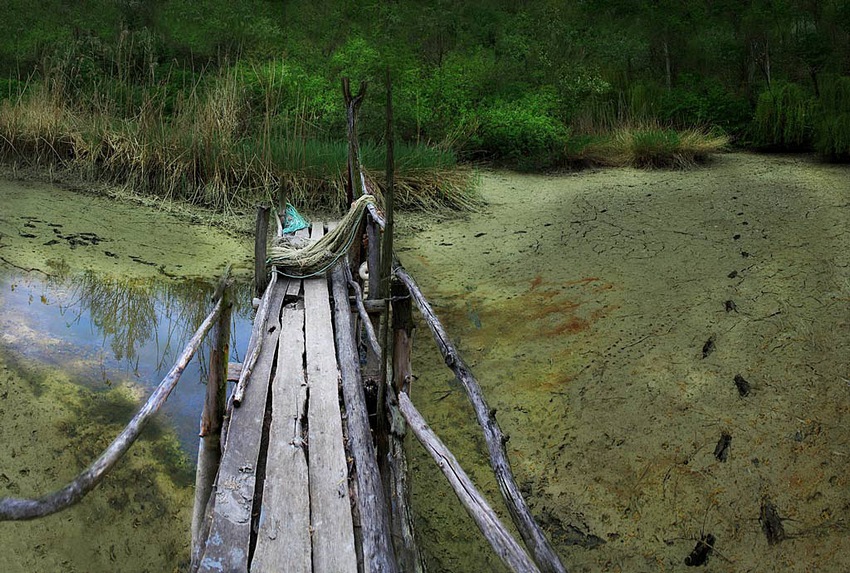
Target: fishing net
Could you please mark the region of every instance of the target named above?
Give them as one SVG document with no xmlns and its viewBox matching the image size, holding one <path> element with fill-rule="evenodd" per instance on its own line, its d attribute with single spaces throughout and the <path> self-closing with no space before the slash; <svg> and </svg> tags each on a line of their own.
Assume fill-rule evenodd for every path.
<svg viewBox="0 0 850 573">
<path fill-rule="evenodd" d="M 317 241 L 291 235 L 276 238 L 268 253 L 267 266 L 275 266 L 278 272 L 290 278 L 305 278 L 323 274 L 347 253 L 354 241 L 368 205 L 376 203 L 373 195 L 363 195 L 353 203 L 350 209 L 334 228 Z"/>
</svg>

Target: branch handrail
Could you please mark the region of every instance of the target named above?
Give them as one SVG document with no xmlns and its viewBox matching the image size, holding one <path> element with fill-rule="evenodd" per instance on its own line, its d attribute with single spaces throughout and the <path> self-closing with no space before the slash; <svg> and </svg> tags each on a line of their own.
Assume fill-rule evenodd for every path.
<svg viewBox="0 0 850 573">
<path fill-rule="evenodd" d="M 436 462 L 460 500 L 494 550 L 506 565 L 516 572 L 539 573 L 539 570 L 522 547 L 509 532 L 451 452 L 433 431 L 413 404 L 406 392 L 400 392 L 398 398 L 400 411 L 415 435 Z"/>
<path fill-rule="evenodd" d="M 447 366 L 452 369 L 465 391 L 474 409 L 478 423 L 482 428 L 489 455 L 490 463 L 512 519 L 526 545 L 529 549 L 536 564 L 546 573 L 566 573 L 566 569 L 555 552 L 551 544 L 534 518 L 513 476 L 504 446 L 507 440 L 495 419 L 496 410 L 491 410 L 487 404 L 480 386 L 469 368 L 465 363 L 448 336 L 443 326 L 417 284 L 397 260 L 393 266 L 394 274 L 405 286 L 428 324 L 434 338 Z"/>
<path fill-rule="evenodd" d="M 196 331 L 178 358 L 174 365 L 145 403 L 122 431 L 90 466 L 64 487 L 52 493 L 36 499 L 13 498 L 9 497 L 0 499 L 0 521 L 27 520 L 46 516 L 62 510 L 78 502 L 99 484 L 102 480 L 134 443 L 149 420 L 162 406 L 179 380 L 181 375 L 199 347 L 202 341 L 218 318 L 223 309 L 223 297 L 218 297 L 213 309 Z"/>
</svg>

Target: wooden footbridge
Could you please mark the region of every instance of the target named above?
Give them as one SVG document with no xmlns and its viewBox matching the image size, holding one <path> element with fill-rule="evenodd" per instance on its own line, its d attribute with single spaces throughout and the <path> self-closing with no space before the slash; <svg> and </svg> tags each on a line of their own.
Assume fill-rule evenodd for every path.
<svg viewBox="0 0 850 573">
<path fill-rule="evenodd" d="M 162 383 L 101 457 L 66 487 L 38 499 L 0 499 L 0 520 L 31 519 L 62 510 L 90 493 L 132 444 L 147 421 L 165 401 L 206 334 L 214 332 L 207 395 L 203 413 L 192 527 L 192 572 L 417 572 L 425 569 L 416 544 L 408 494 L 404 439 L 409 429 L 439 465 L 456 494 L 501 559 L 514 571 L 567 571 L 528 509 L 511 472 L 504 446 L 506 441 L 473 375 L 457 351 L 415 281 L 392 255 L 393 210 L 391 124 L 388 119 L 388 169 L 382 213 L 372 193 L 374 187 L 360 169 L 355 135 L 355 116 L 366 86 L 353 98 L 346 80 L 343 89 L 349 116 L 349 143 L 350 198 L 366 215 L 345 217 L 338 225 L 317 223 L 300 232 L 300 244 L 287 252 L 294 261 L 282 261 L 267 253 L 269 207 L 258 209 L 256 252 L 257 311 L 245 361 L 237 365 L 228 363 L 231 300 L 227 279 L 222 281 L 211 311 Z M 506 528 L 449 451 L 428 426 L 407 395 L 412 378 L 410 364 L 414 304 L 427 324 L 444 358 L 467 393 L 483 432 L 498 484 L 521 542 Z M 318 250 L 333 237 L 341 237 L 327 253 L 318 253 L 319 269 L 296 265 L 300 253 Z M 369 270 L 367 286 L 354 280 L 362 259 Z M 274 236 L 282 241 L 283 220 Z"/>
</svg>

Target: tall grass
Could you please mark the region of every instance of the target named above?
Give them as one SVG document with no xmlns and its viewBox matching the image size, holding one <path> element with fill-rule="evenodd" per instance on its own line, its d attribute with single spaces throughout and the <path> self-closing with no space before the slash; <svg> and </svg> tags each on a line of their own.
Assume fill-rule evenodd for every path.
<svg viewBox="0 0 850 573">
<path fill-rule="evenodd" d="M 582 158 L 594 164 L 616 166 L 631 166 L 645 168 L 667 167 L 685 168 L 707 160 L 711 155 L 721 151 L 728 146 L 730 140 L 727 136 L 696 129 L 679 130 L 663 127 L 653 121 L 641 124 L 622 126 L 592 141 L 580 152 Z"/>
<path fill-rule="evenodd" d="M 777 82 L 773 87 L 760 95 L 756 107 L 753 125 L 756 142 L 762 145 L 793 149 L 798 148 L 805 148 L 811 145 L 814 119 L 816 112 L 815 101 L 807 91 L 797 84 Z"/>
<path fill-rule="evenodd" d="M 819 99 L 820 113 L 815 122 L 814 146 L 818 152 L 828 158 L 836 160 L 850 160 L 850 77 L 844 76 L 826 76 L 821 78 Z"/>
<path fill-rule="evenodd" d="M 72 49 L 72 53 L 47 69 L 45 78 L 0 103 L 0 154 L 4 159 L 36 165 L 58 166 L 163 198 L 186 200 L 222 211 L 245 208 L 261 200 L 273 200 L 283 188 L 290 202 L 307 209 L 337 209 L 344 206 L 347 147 L 343 134 L 321 133 L 306 106 L 281 100 L 288 96 L 274 86 L 274 77 L 261 90 L 262 98 L 256 98 L 256 85 L 250 91 L 239 66 L 225 66 L 218 72 L 199 75 L 190 85 L 178 88 L 153 74 L 134 84 L 123 70 L 129 65 L 117 60 L 115 77 L 96 76 L 89 82 L 79 81 L 80 59 Z M 401 207 L 466 208 L 474 204 L 471 170 L 458 167 L 452 152 L 426 145 L 396 145 L 397 185 L 401 192 L 396 204 Z M 384 147 L 365 140 L 361 146 L 362 162 L 367 173 L 384 173 Z M 373 183 L 380 189 L 384 176 L 375 174 Z"/>
</svg>

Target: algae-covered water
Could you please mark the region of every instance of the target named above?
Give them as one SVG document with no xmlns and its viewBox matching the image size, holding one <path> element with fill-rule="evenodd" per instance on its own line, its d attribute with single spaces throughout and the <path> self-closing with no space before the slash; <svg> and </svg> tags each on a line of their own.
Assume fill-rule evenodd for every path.
<svg viewBox="0 0 850 573">
<path fill-rule="evenodd" d="M 706 167 L 684 172 L 617 169 L 548 176 L 486 172 L 481 177 L 485 211 L 457 222 L 408 217 L 396 240 L 401 260 L 421 284 L 480 381 L 504 431 L 510 436 L 507 448 L 517 481 L 570 571 L 685 571 L 702 558 L 691 555 L 701 538 L 714 537 L 705 567 L 711 571 L 850 571 L 850 487 L 850 353 L 850 167 L 822 165 L 809 158 L 729 154 Z M 502 570 L 430 460 L 418 446 L 412 446 L 417 527 L 432 571 L 468 572 Z M 416 340 L 414 402 L 507 519 L 486 460 L 486 450 L 465 397 L 434 348 L 428 329 L 421 325 Z M 771 545 L 763 526 L 773 507 L 785 538 Z"/>
<path fill-rule="evenodd" d="M 850 339 L 850 167 L 821 165 L 808 158 L 729 154 L 692 171 L 601 170 L 561 175 L 482 174 L 483 212 L 448 221 L 406 214 L 396 238 L 399 257 L 420 283 L 480 381 L 509 440 L 508 453 L 519 484 L 570 571 L 685 571 L 700 538 L 714 536 L 705 571 L 850 571 L 848 526 L 850 458 L 850 361 L 847 350 Z M 63 484 L 98 455 L 134 412 L 208 308 L 211 284 L 229 261 L 242 276 L 250 266 L 249 245 L 237 237 L 153 210 L 37 184 L 6 182 L 0 190 L 0 495 L 37 496 Z M 184 569 L 188 555 L 192 468 L 204 370 L 198 365 L 184 376 L 166 411 L 103 484 L 75 508 L 39 521 L 0 524 L 4 571 L 174 571 Z M 432 572 L 503 571 L 423 450 L 411 443 L 417 533 Z M 479 431 L 464 396 L 421 325 L 416 340 L 414 401 L 505 518 Z M 774 507 L 785 537 L 771 545 L 760 521 L 766 507 Z M 231 346 L 239 353 L 247 340 L 242 323 Z"/>
<path fill-rule="evenodd" d="M 0 475 L 0 496 L 37 497 L 62 486 L 95 459 L 118 433 L 171 366 L 189 337 L 208 311 L 216 277 L 229 262 L 242 277 L 249 261 L 246 241 L 159 211 L 45 185 L 21 182 L 0 182 L 0 259 Z M 31 522 L 0 522 L 0 541 L 4 548 L 3 572 L 47 572 L 178 571 L 187 564 L 198 423 L 202 407 L 208 350 L 204 348 L 188 367 L 164 409 L 108 477 L 79 504 L 64 512 Z M 231 347 L 237 355 L 247 343 L 249 324 L 244 307 L 238 310 Z M 249 295 L 241 292 L 236 301 L 249 302 Z"/>
</svg>

